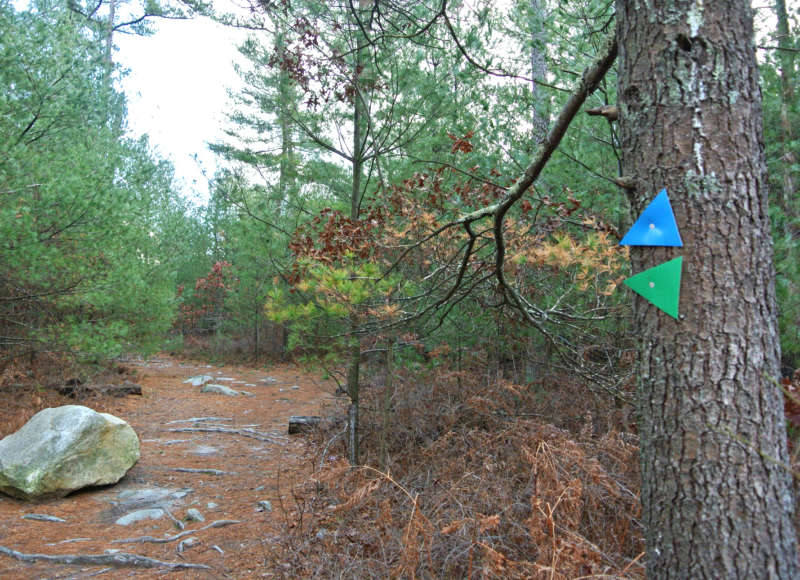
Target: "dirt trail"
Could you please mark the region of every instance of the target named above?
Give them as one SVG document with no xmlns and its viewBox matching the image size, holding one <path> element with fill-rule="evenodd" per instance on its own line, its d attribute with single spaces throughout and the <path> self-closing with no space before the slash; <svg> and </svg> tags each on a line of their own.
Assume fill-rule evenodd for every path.
<svg viewBox="0 0 800 580">
<path fill-rule="evenodd" d="M 323 405 L 332 400 L 333 385 L 286 365 L 260 369 L 230 366 L 218 367 L 186 363 L 163 357 L 137 365 L 135 381 L 143 386 L 143 397 L 91 399 L 81 403 L 100 411 L 109 412 L 130 422 L 141 440 L 141 459 L 117 485 L 80 492 L 61 499 L 31 504 L 0 495 L 0 546 L 28 554 L 65 554 L 102 555 L 114 550 L 169 562 L 207 565 L 209 570 L 173 570 L 168 578 L 263 578 L 261 565 L 268 556 L 270 539 L 280 532 L 286 516 L 280 506 L 291 504 L 291 488 L 309 472 L 311 462 L 303 457 L 305 446 L 303 439 L 286 435 L 289 415 L 317 415 Z M 56 564 L 49 562 L 26 563 L 0 553 L 0 579 L 55 578 L 162 578 L 166 569 Z M 204 393 L 184 380 L 200 374 L 212 375 L 214 382 L 253 394 L 236 396 Z M 119 518 L 141 509 L 161 510 L 161 519 L 146 519 L 126 526 L 116 523 Z M 161 539 L 181 533 L 181 523 L 190 533 L 168 542 L 118 543 L 114 540 L 151 536 Z M 187 428 L 222 428 L 243 433 L 169 431 Z M 67 521 L 57 522 L 22 518 L 26 513 L 53 516 Z M 190 508 L 197 509 L 206 521 L 184 521 Z M 230 520 L 241 522 L 227 525 L 213 523 Z"/>
</svg>

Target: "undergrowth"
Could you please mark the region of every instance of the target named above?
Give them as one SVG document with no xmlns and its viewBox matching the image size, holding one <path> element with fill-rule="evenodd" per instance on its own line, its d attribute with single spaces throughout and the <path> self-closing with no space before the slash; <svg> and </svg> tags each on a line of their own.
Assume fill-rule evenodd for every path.
<svg viewBox="0 0 800 580">
<path fill-rule="evenodd" d="M 284 534 L 265 543 L 264 565 L 273 573 L 287 577 L 336 578 L 642 578 L 642 532 L 639 520 L 637 437 L 614 426 L 615 405 L 589 397 L 580 386 L 562 378 L 550 384 L 517 385 L 503 380 L 480 384 L 464 374 L 437 372 L 422 377 L 399 373 L 392 378 L 392 391 L 387 393 L 386 378 L 376 377 L 366 390 L 362 422 L 364 466 L 353 469 L 346 463 L 341 424 L 332 419 L 317 437 L 314 480 L 294 490 L 295 501 Z M 554 425 L 551 419 L 567 417 L 573 431 Z"/>
</svg>

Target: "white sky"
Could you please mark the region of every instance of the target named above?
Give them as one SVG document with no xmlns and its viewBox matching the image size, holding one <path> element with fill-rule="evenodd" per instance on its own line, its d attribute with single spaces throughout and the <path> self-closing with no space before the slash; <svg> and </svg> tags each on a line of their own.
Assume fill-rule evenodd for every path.
<svg viewBox="0 0 800 580">
<path fill-rule="evenodd" d="M 144 37 L 126 34 L 116 34 L 115 43 L 119 49 L 115 56 L 118 63 L 130 71 L 121 84 L 128 98 L 128 125 L 134 135 L 149 134 L 151 145 L 161 157 L 171 160 L 175 166 L 176 180 L 186 196 L 201 202 L 208 198 L 208 178 L 213 177 L 217 165 L 215 157 L 207 148 L 207 143 L 224 139 L 225 115 L 229 102 L 227 89 L 242 85 L 231 63 L 239 57 L 236 47 L 244 38 L 243 32 L 224 27 L 206 18 L 197 18 L 190 20 L 155 20 L 156 34 Z"/>
</svg>

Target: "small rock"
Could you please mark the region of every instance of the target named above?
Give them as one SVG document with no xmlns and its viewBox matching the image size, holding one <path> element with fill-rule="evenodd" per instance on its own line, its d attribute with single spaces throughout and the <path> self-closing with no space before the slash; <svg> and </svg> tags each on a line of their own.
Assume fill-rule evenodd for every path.
<svg viewBox="0 0 800 580">
<path fill-rule="evenodd" d="M 198 455 L 211 455 L 216 454 L 219 450 L 218 448 L 211 446 L 200 445 L 200 446 L 193 448 L 190 453 Z"/>
<path fill-rule="evenodd" d="M 187 509 L 185 520 L 192 522 L 204 522 L 205 520 L 204 516 L 202 515 L 200 511 L 194 508 Z"/>
<path fill-rule="evenodd" d="M 154 507 L 154 504 L 170 506 L 175 502 L 182 499 L 192 492 L 191 488 L 172 489 L 153 487 L 142 487 L 144 488 L 129 489 L 121 491 L 116 496 L 117 500 L 112 502 L 117 505 L 120 509 L 125 511 L 139 509 L 144 509 L 148 507 Z"/>
<path fill-rule="evenodd" d="M 328 533 L 328 529 L 322 528 L 317 532 L 316 536 L 316 540 L 323 540 Z"/>
<path fill-rule="evenodd" d="M 213 377 L 209 375 L 199 375 L 190 378 L 184 381 L 184 385 L 185 384 L 189 383 L 196 387 L 201 386 L 213 380 Z"/>
<path fill-rule="evenodd" d="M 228 387 L 223 385 L 213 384 L 207 384 L 201 388 L 201 392 L 206 393 L 210 393 L 221 394 L 231 396 L 238 396 L 239 392 Z"/>
<path fill-rule="evenodd" d="M 294 385 L 290 387 L 292 391 L 293 390 L 298 390 L 301 388 L 297 385 Z"/>
<path fill-rule="evenodd" d="M 272 510 L 272 506 L 270 501 L 268 500 L 263 500 L 258 502 L 258 506 L 257 511 L 262 511 L 271 512 Z"/>
<path fill-rule="evenodd" d="M 25 514 L 20 518 L 23 519 L 40 521 L 53 522 L 66 522 L 66 520 L 58 517 L 44 514 L 35 514 L 31 513 L 29 514 Z"/>
<path fill-rule="evenodd" d="M 207 509 L 214 509 L 218 507 L 218 504 L 214 502 L 208 502 L 206 505 Z"/>
<path fill-rule="evenodd" d="M 135 511 L 127 514 L 117 519 L 115 523 L 118 525 L 126 526 L 148 519 L 161 519 L 165 514 L 164 510 L 160 508 L 153 508 L 151 509 L 144 509 Z"/>
<path fill-rule="evenodd" d="M 110 555 L 116 554 L 121 552 L 123 550 L 117 549 L 108 549 L 104 550 L 105 555 L 106 554 L 112 554 Z"/>
</svg>

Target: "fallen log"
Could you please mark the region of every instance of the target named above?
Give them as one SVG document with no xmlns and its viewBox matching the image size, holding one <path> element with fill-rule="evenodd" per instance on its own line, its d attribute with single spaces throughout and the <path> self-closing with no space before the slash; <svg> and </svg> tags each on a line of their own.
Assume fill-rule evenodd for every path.
<svg viewBox="0 0 800 580">
<path fill-rule="evenodd" d="M 125 381 L 121 384 L 85 385 L 77 379 L 71 379 L 66 384 L 58 389 L 59 394 L 73 398 L 83 398 L 92 395 L 106 395 L 119 398 L 129 395 L 142 395 L 142 386 L 129 381 Z"/>
<path fill-rule="evenodd" d="M 319 416 L 292 416 L 289 418 L 288 429 L 288 434 L 299 434 L 299 433 L 312 431 L 319 426 L 321 419 Z"/>
</svg>

